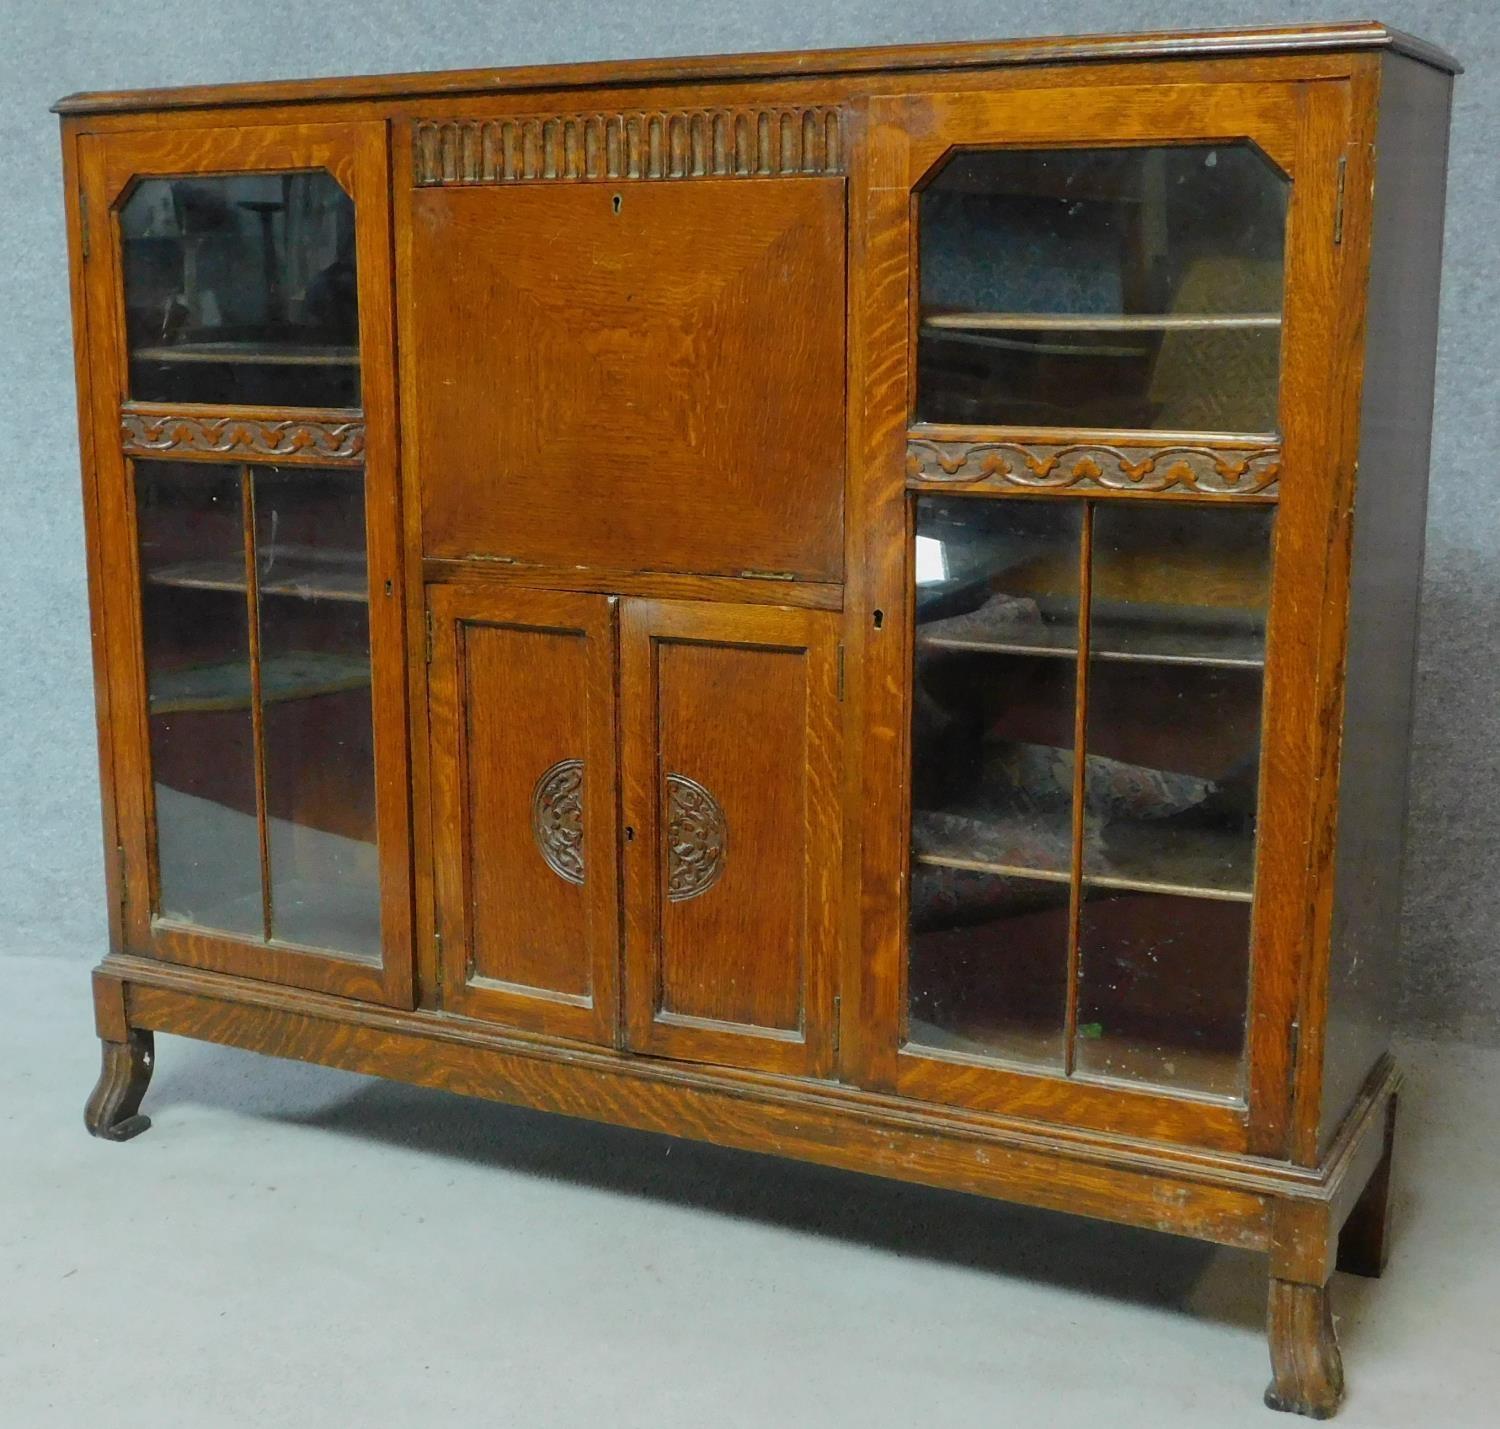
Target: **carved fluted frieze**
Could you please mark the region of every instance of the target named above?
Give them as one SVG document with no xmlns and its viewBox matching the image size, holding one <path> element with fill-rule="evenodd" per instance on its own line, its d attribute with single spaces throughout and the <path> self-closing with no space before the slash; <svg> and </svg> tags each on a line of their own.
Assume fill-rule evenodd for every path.
<svg viewBox="0 0 1500 1429">
<path fill-rule="evenodd" d="M 836 174 L 844 171 L 841 117 L 837 107 L 792 105 L 511 116 L 491 120 L 418 122 L 414 132 L 414 180 L 418 187 L 548 180 L 614 179 L 619 180 Z"/>
</svg>

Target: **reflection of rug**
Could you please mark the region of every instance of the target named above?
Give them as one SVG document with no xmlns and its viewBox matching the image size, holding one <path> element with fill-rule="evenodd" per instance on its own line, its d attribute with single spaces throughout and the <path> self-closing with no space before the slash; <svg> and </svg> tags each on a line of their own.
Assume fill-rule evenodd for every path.
<svg viewBox="0 0 1500 1429">
<path fill-rule="evenodd" d="M 151 680 L 149 713 L 156 715 L 249 707 L 252 695 L 249 660 L 241 659 L 180 668 L 160 673 Z M 370 684 L 370 663 L 366 656 L 303 651 L 265 658 L 260 665 L 262 704 L 358 689 Z"/>
<path fill-rule="evenodd" d="M 916 809 L 912 815 L 913 848 L 918 855 L 955 858 L 984 864 L 1067 872 L 1071 866 L 1072 826 L 1065 810 L 1047 819 Z"/>
<path fill-rule="evenodd" d="M 1108 818 L 1160 819 L 1176 815 L 1201 803 L 1216 789 L 1211 781 L 1196 776 L 1129 763 L 1098 755 L 1085 757 L 1085 805 L 1090 813 Z M 1002 809 L 1029 813 L 1070 805 L 1075 761 L 1073 750 L 1044 745 L 1008 741 L 988 746 L 984 756 L 983 790 Z"/>
<path fill-rule="evenodd" d="M 920 624 L 917 631 L 918 641 L 950 640 L 968 643 L 1012 643 L 1035 635 L 1043 623 L 1038 603 L 1032 599 L 998 592 L 991 595 L 977 608 L 960 614 Z"/>
</svg>

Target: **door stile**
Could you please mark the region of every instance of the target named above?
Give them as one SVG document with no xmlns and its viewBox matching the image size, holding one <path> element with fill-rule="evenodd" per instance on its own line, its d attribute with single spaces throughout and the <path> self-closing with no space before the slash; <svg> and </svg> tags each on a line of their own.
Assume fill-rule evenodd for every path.
<svg viewBox="0 0 1500 1429">
<path fill-rule="evenodd" d="M 1066 962 L 1067 992 L 1063 1031 L 1064 1075 L 1072 1076 L 1075 1070 L 1078 1017 L 1081 930 L 1088 743 L 1089 650 L 1091 631 L 1093 504 L 1085 501 L 1081 515 L 1079 551 L 1079 605 L 1076 636 L 1077 656 L 1075 661 L 1071 849 L 1067 958 Z"/>
</svg>

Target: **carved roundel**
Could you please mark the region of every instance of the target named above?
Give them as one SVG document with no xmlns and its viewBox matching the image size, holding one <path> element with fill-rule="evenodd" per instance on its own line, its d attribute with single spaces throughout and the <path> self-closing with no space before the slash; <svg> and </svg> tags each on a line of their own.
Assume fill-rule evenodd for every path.
<svg viewBox="0 0 1500 1429">
<path fill-rule="evenodd" d="M 666 779 L 668 796 L 667 879 L 668 899 L 673 902 L 685 901 L 704 893 L 718 881 L 722 874 L 727 853 L 727 827 L 723 811 L 715 798 L 700 784 L 685 776 L 670 773 Z"/>
<path fill-rule="evenodd" d="M 565 759 L 552 765 L 539 777 L 533 793 L 532 814 L 533 835 L 542 858 L 557 875 L 569 883 L 580 885 L 584 882 L 582 783 L 583 777 L 583 760 Z"/>
</svg>

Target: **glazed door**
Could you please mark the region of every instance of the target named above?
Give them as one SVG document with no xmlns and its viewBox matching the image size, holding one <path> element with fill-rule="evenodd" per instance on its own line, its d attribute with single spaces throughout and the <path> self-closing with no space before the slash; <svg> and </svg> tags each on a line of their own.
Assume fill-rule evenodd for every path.
<svg viewBox="0 0 1500 1429">
<path fill-rule="evenodd" d="M 609 1043 L 615 1040 L 619 948 L 615 747 L 614 597 L 441 585 L 429 593 L 434 635 L 430 676 L 435 875 L 443 1007 L 527 1029 Z"/>
<path fill-rule="evenodd" d="M 626 1027 L 630 1048 L 690 1060 L 808 1075 L 829 1075 L 833 1058 L 833 978 L 840 900 L 839 660 L 837 615 L 826 612 L 685 602 L 625 601 L 622 615 L 623 808 L 626 869 Z"/>
<path fill-rule="evenodd" d="M 123 945 L 126 951 L 353 997 L 410 1006 L 412 982 L 404 668 L 397 526 L 385 129 L 374 123 L 119 133 L 81 140 L 92 482 L 99 547 L 91 556 L 104 637 L 110 754 L 105 773 L 118 827 Z"/>
<path fill-rule="evenodd" d="M 1338 86 L 1199 84 L 951 94 L 876 103 L 867 220 L 870 272 L 901 275 L 867 289 L 866 342 L 906 354 L 904 384 L 872 385 L 863 414 L 874 480 L 865 517 L 881 551 L 868 598 L 864 885 L 867 945 L 861 1077 L 916 1097 L 1226 1148 L 1273 1149 L 1286 1119 L 1293 1014 L 1307 905 L 1316 653 L 1330 452 L 1328 353 L 1336 349 L 1339 157 L 1346 99 Z"/>
</svg>

